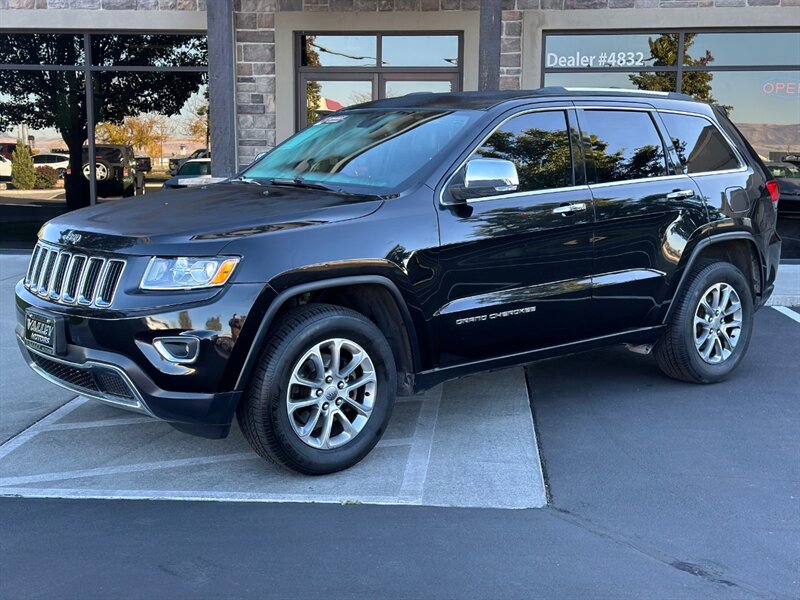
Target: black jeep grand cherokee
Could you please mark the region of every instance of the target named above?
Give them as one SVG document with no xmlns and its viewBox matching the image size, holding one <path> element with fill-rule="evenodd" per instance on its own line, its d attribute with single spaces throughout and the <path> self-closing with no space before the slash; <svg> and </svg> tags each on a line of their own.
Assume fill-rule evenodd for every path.
<svg viewBox="0 0 800 600">
<path fill-rule="evenodd" d="M 664 373 L 686 381 L 708 383 L 722 380 L 740 364 L 750 341 L 754 312 L 772 293 L 781 244 L 775 231 L 778 188 L 760 160 L 721 110 L 680 95 L 558 89 L 506 93 L 420 94 L 369 103 L 331 115 L 296 135 L 227 182 L 81 210 L 55 219 L 43 227 L 25 279 L 16 288 L 19 344 L 34 371 L 81 394 L 164 419 L 181 430 L 209 437 L 226 437 L 235 412 L 245 436 L 258 454 L 297 471 L 312 474 L 335 472 L 357 463 L 374 447 L 388 424 L 395 396 L 423 390 L 452 377 L 622 342 L 639 351 L 651 351 Z"/>
</svg>

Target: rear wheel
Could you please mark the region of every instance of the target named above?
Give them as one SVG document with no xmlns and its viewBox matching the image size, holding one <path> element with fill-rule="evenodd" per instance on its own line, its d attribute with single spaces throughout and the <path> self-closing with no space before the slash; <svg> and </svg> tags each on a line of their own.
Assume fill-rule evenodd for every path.
<svg viewBox="0 0 800 600">
<path fill-rule="evenodd" d="M 269 344 L 263 353 L 247 394 L 237 409 L 237 420 L 248 442 L 261 456 L 290 469 L 307 474 L 324 474 L 343 470 L 357 463 L 367 455 L 383 435 L 392 412 L 396 387 L 395 365 L 391 349 L 379 329 L 361 313 L 331 305 L 316 305 L 297 309 L 287 314 L 272 333 Z"/>
<path fill-rule="evenodd" d="M 721 381 L 728 377 L 741 361 L 745 354 L 751 337 L 754 308 L 750 285 L 740 270 L 729 262 L 705 261 L 693 270 L 684 294 L 679 300 L 670 323 L 664 336 L 655 346 L 654 353 L 657 363 L 664 373 L 678 380 L 699 383 L 712 383 Z"/>
</svg>

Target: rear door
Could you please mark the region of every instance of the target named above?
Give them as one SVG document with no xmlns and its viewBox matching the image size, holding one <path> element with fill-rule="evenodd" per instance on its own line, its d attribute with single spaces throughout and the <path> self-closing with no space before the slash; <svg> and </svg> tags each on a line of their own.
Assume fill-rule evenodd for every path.
<svg viewBox="0 0 800 600">
<path fill-rule="evenodd" d="M 585 327 L 590 316 L 592 251 L 591 246 L 593 215 L 590 192 L 584 181 L 577 131 L 571 107 L 525 110 L 502 120 L 470 156 L 510 160 L 516 165 L 520 182 L 518 190 L 456 204 L 440 203 L 439 212 L 441 246 L 437 255 L 442 277 L 433 321 L 439 344 L 439 364 L 461 363 L 524 352 L 585 337 Z M 450 181 L 457 181 L 462 165 Z M 445 186 L 442 201 L 450 193 Z"/>
<path fill-rule="evenodd" d="M 678 170 L 669 157 L 660 122 L 652 106 L 616 104 L 612 106 L 581 106 L 577 111 L 587 162 L 587 180 L 594 200 L 596 220 L 594 235 L 593 298 L 591 334 L 597 336 L 658 324 L 663 304 L 669 301 L 669 281 L 678 263 L 687 239 L 697 227 L 708 221 L 705 204 L 694 181 Z"/>
</svg>

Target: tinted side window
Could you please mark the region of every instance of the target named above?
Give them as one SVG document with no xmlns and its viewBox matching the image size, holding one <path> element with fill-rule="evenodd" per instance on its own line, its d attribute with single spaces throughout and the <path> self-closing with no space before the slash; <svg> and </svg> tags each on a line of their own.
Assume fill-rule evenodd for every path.
<svg viewBox="0 0 800 600">
<path fill-rule="evenodd" d="M 737 169 L 740 165 L 738 159 L 721 133 L 713 124 L 704 118 L 694 116 L 670 113 L 660 113 L 680 160 L 687 167 L 687 174 L 732 169 Z"/>
<path fill-rule="evenodd" d="M 586 110 L 581 113 L 581 125 L 584 135 L 590 145 L 595 168 L 594 183 L 603 183 L 662 176 L 668 174 L 663 143 L 650 114 L 645 111 Z"/>
<path fill-rule="evenodd" d="M 509 160 L 515 163 L 519 177 L 519 191 L 531 191 L 573 186 L 573 172 L 571 148 L 565 111 L 548 111 L 528 113 L 512 118 L 496 130 L 476 152 L 477 156 Z"/>
</svg>

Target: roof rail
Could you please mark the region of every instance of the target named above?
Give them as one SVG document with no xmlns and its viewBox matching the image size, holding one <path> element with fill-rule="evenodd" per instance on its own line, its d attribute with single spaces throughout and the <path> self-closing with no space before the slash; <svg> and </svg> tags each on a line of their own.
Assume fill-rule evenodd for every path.
<svg viewBox="0 0 800 600">
<path fill-rule="evenodd" d="M 655 96 L 673 99 L 694 101 L 692 97 L 682 93 L 661 91 L 645 90 L 638 90 L 614 87 L 589 87 L 563 86 L 550 86 L 533 90 L 532 94 L 538 95 L 582 93 L 591 94 L 631 95 Z"/>
</svg>

